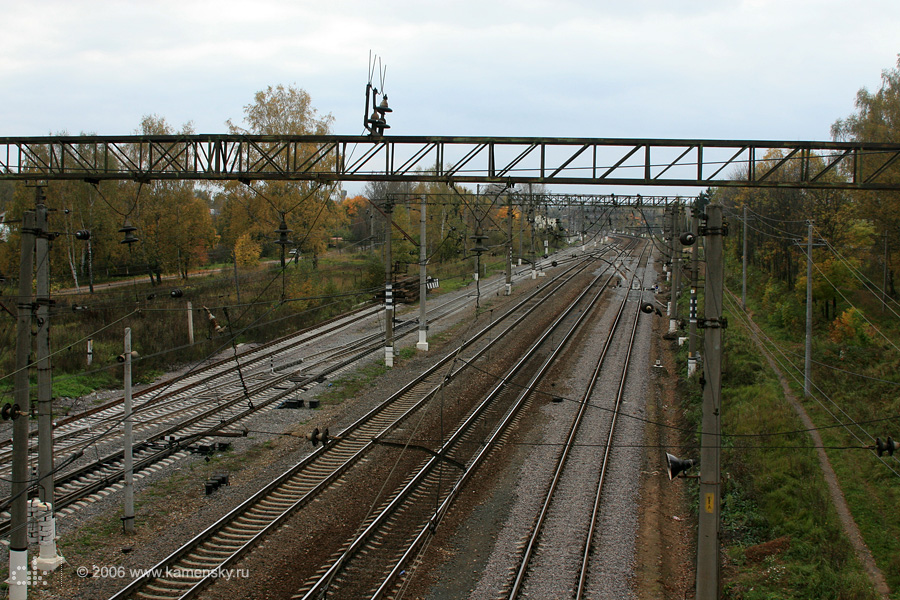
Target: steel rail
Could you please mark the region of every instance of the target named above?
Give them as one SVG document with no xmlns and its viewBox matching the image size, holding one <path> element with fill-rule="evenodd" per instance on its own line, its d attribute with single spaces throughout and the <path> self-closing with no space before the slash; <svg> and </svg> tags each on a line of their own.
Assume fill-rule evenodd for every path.
<svg viewBox="0 0 900 600">
<path fill-rule="evenodd" d="M 601 370 L 606 361 L 607 355 L 629 300 L 629 293 L 625 291 L 606 339 L 597 360 L 575 416 L 570 426 L 568 434 L 558 457 L 553 476 L 536 520 L 528 537 L 528 541 L 522 551 L 518 567 L 507 597 L 512 600 L 518 597 L 525 579 L 528 567 L 536 547 L 551 504 L 555 498 L 559 482 L 566 467 L 569 456 L 579 431 L 592 394 L 599 378 Z M 637 275 L 636 270 L 629 282 L 629 290 Z M 638 321 L 635 316 L 635 326 Z"/>
<path fill-rule="evenodd" d="M 140 452 L 145 449 L 153 449 L 159 442 L 181 432 L 185 436 L 176 442 L 168 444 L 136 462 L 133 467 L 134 472 L 140 472 L 180 451 L 185 450 L 207 438 L 214 438 L 220 432 L 301 389 L 308 389 L 315 385 L 322 377 L 346 368 L 366 356 L 380 349 L 380 344 L 371 345 L 349 358 L 294 383 L 292 387 L 277 392 L 262 401 L 257 401 L 253 406 L 240 411 L 225 418 L 220 414 L 246 398 L 242 393 L 237 394 L 232 400 L 152 435 L 135 447 L 134 452 Z M 124 476 L 124 469 L 118 467 L 123 457 L 123 451 L 116 451 L 55 480 L 56 487 L 66 486 L 85 478 L 90 479 L 76 489 L 57 496 L 53 507 L 58 511 L 119 482 Z M 0 536 L 10 531 L 10 519 L 5 519 L 0 522 Z M 272 383 L 259 385 L 252 393 L 270 390 Z M 277 377 L 279 381 L 290 380 L 295 374 L 288 374 Z"/>
<path fill-rule="evenodd" d="M 338 573 L 347 567 L 345 563 L 357 554 L 372 536 L 383 527 L 414 492 L 420 494 L 419 488 L 442 461 L 441 457 L 450 455 L 487 410 L 493 407 L 501 393 L 507 390 L 509 380 L 523 370 L 550 337 L 573 312 L 601 278 L 602 274 L 596 277 L 567 308 L 553 322 L 508 371 L 482 401 L 458 427 L 432 458 L 427 461 L 410 480 L 376 516 L 370 519 L 368 525 L 350 544 L 337 560 L 304 592 L 294 597 L 309 600 L 324 593 Z M 504 414 L 500 424 L 494 431 L 491 440 L 496 440 L 507 424 L 511 422 L 518 410 L 534 388 L 535 383 L 541 378 L 585 318 L 590 308 L 614 277 L 613 272 L 565 334 L 563 342 L 558 343 L 530 379 L 508 409 L 503 409 Z M 420 533 L 386 577 L 379 586 L 373 597 L 380 597 L 390 585 L 416 547 L 416 540 L 422 540 Z M 487 455 L 484 447 L 476 462 L 468 462 L 468 467 L 463 474 L 464 479 Z M 439 520 L 436 514 L 423 528 L 431 532 Z M 460 485 L 458 480 L 453 489 L 458 490 Z"/>
<path fill-rule="evenodd" d="M 145 586 L 160 587 L 164 582 L 152 586 L 153 573 L 175 565 L 196 551 L 219 556 L 210 572 L 227 566 L 251 549 L 256 543 L 348 469 L 377 444 L 378 437 L 385 435 L 431 398 L 448 376 L 456 376 L 460 370 L 445 376 L 439 371 L 452 361 L 458 351 L 454 351 L 339 433 L 335 440 L 313 452 L 207 528 L 113 596 L 112 600 L 124 600 Z M 230 550 L 219 552 L 204 549 L 204 544 L 257 507 L 272 503 L 268 498 L 275 493 L 291 498 L 291 502 L 253 517 L 252 521 L 265 522 Z M 527 305 L 540 295 L 555 289 L 552 284 L 566 276 L 571 277 L 572 267 L 552 281 L 540 287 L 518 303 L 503 316 L 480 330 L 461 346 L 469 348 L 521 308 L 527 308 L 526 314 L 515 320 L 520 321 L 541 304 Z M 160 597 L 175 598 L 187 598 L 196 594 L 212 580 L 211 576 L 173 586 L 179 591 L 177 596 L 172 592 Z M 427 392 L 412 400 L 406 397 L 430 378 L 436 380 Z M 478 352 L 485 352 L 502 338 L 504 331 Z M 318 474 L 302 476 L 306 469 L 318 469 Z"/>
<path fill-rule="evenodd" d="M 589 567 L 590 551 L 600 511 L 600 503 L 611 451 L 613 444 L 613 438 L 622 401 L 624 394 L 624 390 L 633 349 L 640 312 L 640 303 L 637 303 L 634 320 L 617 393 L 602 461 L 602 466 L 598 482 L 588 531 L 582 553 L 582 562 L 576 594 L 576 600 L 581 600 L 584 596 L 584 591 Z"/>
<path fill-rule="evenodd" d="M 172 421 L 174 417 L 182 413 L 199 413 L 172 426 L 171 430 L 152 437 L 151 442 L 160 439 L 162 435 L 176 432 L 218 411 L 225 410 L 246 397 L 243 390 L 226 397 L 211 410 L 204 411 L 202 405 L 207 401 L 201 396 L 185 397 L 186 393 L 194 386 L 207 386 L 210 381 L 234 371 L 237 367 L 230 367 L 212 376 L 182 386 L 135 409 L 132 414 L 139 414 L 152 405 L 154 413 L 162 416 L 156 416 L 137 422 L 139 430 L 153 426 L 154 421 Z M 123 416 L 119 413 L 96 421 L 89 422 L 85 427 L 56 436 L 55 441 L 68 440 L 67 445 L 57 446 L 56 452 L 76 451 L 86 443 L 96 439 L 95 427 L 102 429 L 104 425 L 110 421 L 120 421 Z M 304 330 L 302 339 L 292 341 L 292 336 L 286 336 L 277 341 L 288 345 L 266 344 L 268 353 L 261 357 L 253 358 L 247 362 L 252 362 L 309 342 L 313 339 L 304 337 L 311 331 L 321 331 L 319 326 Z M 268 381 L 248 391 L 253 395 L 292 376 L 287 374 Z M 102 440 L 105 445 L 111 443 L 120 436 L 120 431 Z M 322 334 L 330 333 L 347 325 L 340 323 L 324 330 Z M 216 362 L 220 365 L 227 364 L 232 359 Z M 351 349 L 361 342 L 357 341 L 347 346 Z M 167 405 L 175 405 L 175 409 L 166 409 Z M 60 479 L 64 479 L 68 476 L 63 474 Z M 235 385 L 227 382 L 221 385 Z M 327 370 L 326 375 L 334 371 Z M 98 459 L 97 464 L 105 459 Z"/>
<path fill-rule="evenodd" d="M 495 448 L 517 417 L 522 407 L 536 384 L 543 376 L 572 337 L 571 333 L 575 331 L 588 314 L 589 309 L 584 309 L 567 336 L 554 350 L 550 357 L 544 361 L 538 370 L 523 388 L 513 407 L 509 410 L 484 443 L 482 448 L 471 461 L 469 467 L 461 476 L 435 511 L 434 516 L 419 532 L 371 597 L 373 600 L 382 598 L 389 593 L 390 587 L 396 583 L 428 539 L 432 536 L 438 523 L 449 510 L 463 488 L 478 467 L 486 461 L 491 451 Z M 593 304 L 608 284 L 609 279 L 590 303 Z"/>
<path fill-rule="evenodd" d="M 345 326 L 341 321 L 350 317 L 359 318 L 357 314 L 372 311 L 373 307 L 367 306 L 337 316 L 320 323 L 241 352 L 238 355 L 194 367 L 190 372 L 154 384 L 133 393 L 133 397 L 140 397 L 162 390 L 166 391 L 133 408 L 135 414 L 148 407 L 180 393 L 184 393 L 195 387 L 205 385 L 221 376 L 270 357 L 272 348 L 287 343 L 280 351 L 311 341 L 306 336 L 315 331 L 317 336 L 328 334 Z M 124 398 L 120 397 L 72 416 L 58 420 L 54 425 L 54 431 L 111 409 L 122 404 Z M 169 387 L 194 377 L 201 373 L 216 369 L 221 367 L 225 369 L 198 381 L 194 381 L 170 390 Z M 105 421 L 121 419 L 121 412 L 103 418 L 90 426 L 98 426 Z M 80 434 L 82 430 L 64 433 L 60 436 L 54 436 L 54 442 L 71 436 Z M 0 441 L 0 448 L 11 445 L 11 439 Z M 5 453 L 0 458 L 0 464 L 8 461 L 10 455 Z M 36 437 L 37 429 L 28 432 L 30 437 Z M 376 307 L 369 316 L 379 313 L 381 308 Z M 233 362 L 243 360 L 239 365 L 228 366 Z M 318 332 L 324 325 L 327 330 Z"/>
<path fill-rule="evenodd" d="M 219 418 L 219 413 L 229 409 L 244 398 L 244 394 L 236 393 L 232 400 L 153 435 L 137 445 L 133 452 L 140 453 L 149 449 L 151 453 L 135 462 L 134 472 L 139 472 L 177 453 L 216 435 L 220 431 L 302 388 L 309 389 L 323 377 L 346 368 L 368 355 L 381 349 L 380 334 L 376 333 L 359 339 L 338 349 L 330 348 L 307 357 L 329 354 L 331 359 L 364 346 L 364 350 L 355 354 L 351 358 L 297 382 L 294 374 L 287 374 L 287 379 L 297 383 L 294 387 L 272 398 L 256 403 L 250 408 L 225 419 Z M 57 495 L 54 504 L 57 511 L 76 503 L 84 498 L 116 484 L 124 478 L 124 470 L 120 467 L 124 452 L 116 451 L 73 471 L 67 472 L 55 479 L 55 487 L 63 493 Z M 339 322 L 348 317 L 354 317 L 356 321 L 377 314 L 381 309 L 370 312 L 371 307 L 365 307 L 338 316 L 290 335 L 272 341 L 241 354 L 243 356 L 278 346 L 280 352 L 308 342 L 306 338 L 296 341 L 296 336 L 313 331 L 326 334 L 347 325 Z M 459 304 L 465 306 L 468 297 L 462 296 L 437 305 L 438 310 L 451 306 L 450 310 L 441 314 L 432 314 L 430 320 L 434 322 L 458 310 L 450 305 Z M 413 334 L 416 321 L 407 320 L 398 324 L 397 339 Z M 192 433 L 174 444 L 166 444 L 162 450 L 157 448 L 159 441 L 186 430 Z M 232 367 L 191 385 L 202 385 L 237 368 Z M 10 531 L 9 518 L 0 521 L 0 537 Z M 213 366 L 230 363 L 235 359 L 229 358 L 203 367 L 205 371 Z M 154 404 L 157 410 L 169 403 L 180 402 L 178 398 Z M 271 352 L 243 363 L 245 365 L 270 357 Z M 192 386 L 186 384 L 171 394 L 183 393 Z M 323 332 L 318 332 L 324 324 L 339 323 Z M 280 364 L 275 370 L 282 370 L 297 363 Z M 317 365 L 306 362 L 303 370 L 307 370 Z M 263 389 L 274 384 L 270 381 L 256 389 Z M 190 412 L 197 407 L 187 406 L 182 409 Z M 205 419 L 213 421 L 205 427 L 201 421 Z M 63 438 L 74 436 L 79 432 L 71 432 Z M 63 491 L 67 486 L 75 486 L 76 489 Z M 68 448 L 78 446 L 79 441 Z M 287 346 L 278 345 L 289 341 Z"/>
</svg>

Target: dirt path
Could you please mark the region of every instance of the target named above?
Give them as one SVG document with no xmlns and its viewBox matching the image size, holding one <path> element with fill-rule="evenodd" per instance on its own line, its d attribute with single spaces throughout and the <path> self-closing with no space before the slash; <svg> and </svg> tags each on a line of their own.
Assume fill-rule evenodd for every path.
<svg viewBox="0 0 900 600">
<path fill-rule="evenodd" d="M 823 441 L 815 425 L 790 388 L 787 379 L 779 368 L 771 354 L 766 350 L 758 336 L 755 323 L 750 320 L 754 327 L 749 332 L 753 340 L 777 376 L 782 386 L 785 397 L 808 430 L 816 449 L 819 462 L 833 502 L 839 516 L 842 526 L 853 547 L 857 557 L 863 565 L 877 592 L 885 599 L 889 599 L 890 591 L 883 574 L 877 566 L 873 556 L 865 543 L 848 507 L 835 473 L 823 448 Z"/>
</svg>

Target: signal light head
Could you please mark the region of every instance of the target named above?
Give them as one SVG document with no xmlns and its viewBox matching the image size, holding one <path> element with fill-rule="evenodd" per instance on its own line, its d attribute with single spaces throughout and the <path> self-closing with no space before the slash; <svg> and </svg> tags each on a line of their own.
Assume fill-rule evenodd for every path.
<svg viewBox="0 0 900 600">
<path fill-rule="evenodd" d="M 328 444 L 329 439 L 329 432 L 328 427 L 321 431 L 316 427 L 308 436 L 314 447 L 318 445 L 320 441 L 324 446 Z"/>
<path fill-rule="evenodd" d="M 682 460 L 666 452 L 667 471 L 670 480 L 671 480 L 685 472 L 697 464 L 697 462 L 693 459 Z"/>
<path fill-rule="evenodd" d="M 680 239 L 681 244 L 685 246 L 690 246 L 694 244 L 696 240 L 696 236 L 690 231 L 686 231 L 681 234 Z"/>
<path fill-rule="evenodd" d="M 642 304 L 640 309 L 643 313 L 648 314 L 652 314 L 654 309 L 653 304 L 650 302 L 646 302 Z"/>
<path fill-rule="evenodd" d="M 124 353 L 117 356 L 117 362 L 124 363 L 126 360 L 126 354 Z M 132 359 L 135 359 L 139 357 L 139 355 L 137 351 L 132 351 L 131 350 L 130 355 Z"/>
<path fill-rule="evenodd" d="M 881 457 L 886 451 L 889 456 L 892 456 L 896 450 L 900 450 L 900 443 L 893 440 L 889 435 L 884 443 L 879 436 L 876 440 L 876 446 L 875 448 L 878 456 Z"/>
<path fill-rule="evenodd" d="M 81 240 L 89 240 L 91 236 L 90 230 L 77 230 L 74 235 L 76 239 Z"/>
</svg>

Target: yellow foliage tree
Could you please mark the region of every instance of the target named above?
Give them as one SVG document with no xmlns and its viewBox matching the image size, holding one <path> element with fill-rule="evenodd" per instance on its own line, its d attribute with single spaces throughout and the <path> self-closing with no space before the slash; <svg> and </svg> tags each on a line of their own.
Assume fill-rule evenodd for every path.
<svg viewBox="0 0 900 600">
<path fill-rule="evenodd" d="M 261 245 L 251 237 L 250 233 L 246 232 L 237 238 L 234 248 L 235 261 L 238 266 L 243 267 L 253 266 L 257 264 L 262 250 Z"/>
</svg>

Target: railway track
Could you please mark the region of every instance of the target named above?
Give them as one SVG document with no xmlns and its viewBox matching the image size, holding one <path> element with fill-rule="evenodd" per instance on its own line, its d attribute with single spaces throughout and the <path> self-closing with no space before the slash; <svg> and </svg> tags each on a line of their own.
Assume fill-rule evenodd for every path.
<svg viewBox="0 0 900 600">
<path fill-rule="evenodd" d="M 324 323 L 240 352 L 234 356 L 196 366 L 187 373 L 152 385 L 133 394 L 135 401 L 134 414 L 143 413 L 143 418 L 160 420 L 166 415 L 174 422 L 181 414 L 195 410 L 220 389 L 234 385 L 244 373 L 248 376 L 271 367 L 274 359 L 311 342 L 342 330 L 358 320 L 377 315 L 381 307 L 370 306 L 332 319 Z M 112 424 L 118 424 L 123 418 L 122 397 L 57 422 L 54 428 L 54 447 L 56 455 L 62 455 L 83 445 Z M 0 444 L 0 477 L 9 472 L 11 455 L 11 439 L 5 439 Z M 29 453 L 36 453 L 36 440 L 31 440 Z M 29 434 L 36 439 L 37 432 L 35 428 Z"/>
<path fill-rule="evenodd" d="M 587 262 L 570 267 L 498 317 L 455 350 L 442 358 L 436 364 L 300 462 L 267 485 L 158 564 L 112 597 L 116 600 L 129 598 L 168 599 L 193 597 L 216 579 L 216 574 L 234 564 L 257 546 L 259 542 L 311 501 L 336 484 L 375 449 L 390 443 L 389 436 L 432 402 L 443 386 L 472 370 L 469 365 L 487 353 L 540 308 L 543 302 L 563 285 L 587 268 Z M 152 573 L 167 573 L 162 577 L 154 577 Z"/>
<path fill-rule="evenodd" d="M 308 600 L 315 598 L 388 598 L 403 582 L 403 575 L 469 478 L 487 458 L 530 401 L 532 393 L 589 313 L 615 275 L 597 276 L 509 370 L 499 376 L 500 380 L 444 442 L 433 457 L 420 466 L 403 487 L 370 516 L 359 534 L 347 542 L 343 550 L 293 597 Z M 464 466 L 458 476 L 447 482 L 448 470 L 443 468 L 447 460 Z M 489 432 L 487 439 L 480 439 L 483 431 Z"/>
<path fill-rule="evenodd" d="M 307 329 L 239 353 L 235 356 L 199 366 L 184 375 L 151 386 L 134 395 L 148 398 L 134 409 L 136 443 L 134 449 L 134 472 L 139 473 L 163 462 L 183 458 L 194 448 L 213 445 L 217 436 L 232 437 L 239 433 L 238 424 L 253 414 L 274 408 L 283 400 L 297 395 L 350 368 L 358 361 L 383 348 L 382 334 L 375 332 L 334 347 L 322 347 L 325 340 L 363 320 L 379 316 L 384 307 L 372 306 L 353 311 Z M 118 426 L 123 419 L 122 402 L 119 398 L 80 415 L 60 421 L 53 432 L 56 456 L 80 456 L 85 446 L 96 444 L 103 457 L 64 470 L 55 479 L 55 510 L 63 516 L 74 511 L 87 496 L 121 488 L 124 476 L 121 434 Z M 466 306 L 468 298 L 433 303 L 428 318 L 433 322 L 453 314 Z M 401 320 L 396 324 L 395 337 L 399 339 L 415 331 L 417 320 Z M 1 476 L 9 470 L 10 450 L 0 451 Z M 3 511 L 0 515 L 0 536 L 10 529 L 9 514 Z M 499 289 L 500 283 L 486 285 L 486 290 Z M 32 444 L 31 453 L 36 454 L 36 444 Z"/>
<path fill-rule="evenodd" d="M 604 558 L 596 549 L 595 541 L 600 521 L 602 501 L 612 456 L 618 416 L 624 397 L 641 305 L 626 293 L 622 300 L 562 445 L 553 474 L 533 525 L 522 545 L 513 574 L 502 596 L 510 600 L 525 598 L 569 597 L 577 599 L 599 596 L 589 586 L 589 576 L 596 575 L 595 562 Z M 609 350 L 615 345 L 621 346 L 611 355 Z M 630 315 L 626 315 L 626 307 L 631 304 Z M 633 280 L 640 276 L 636 269 Z"/>
</svg>

